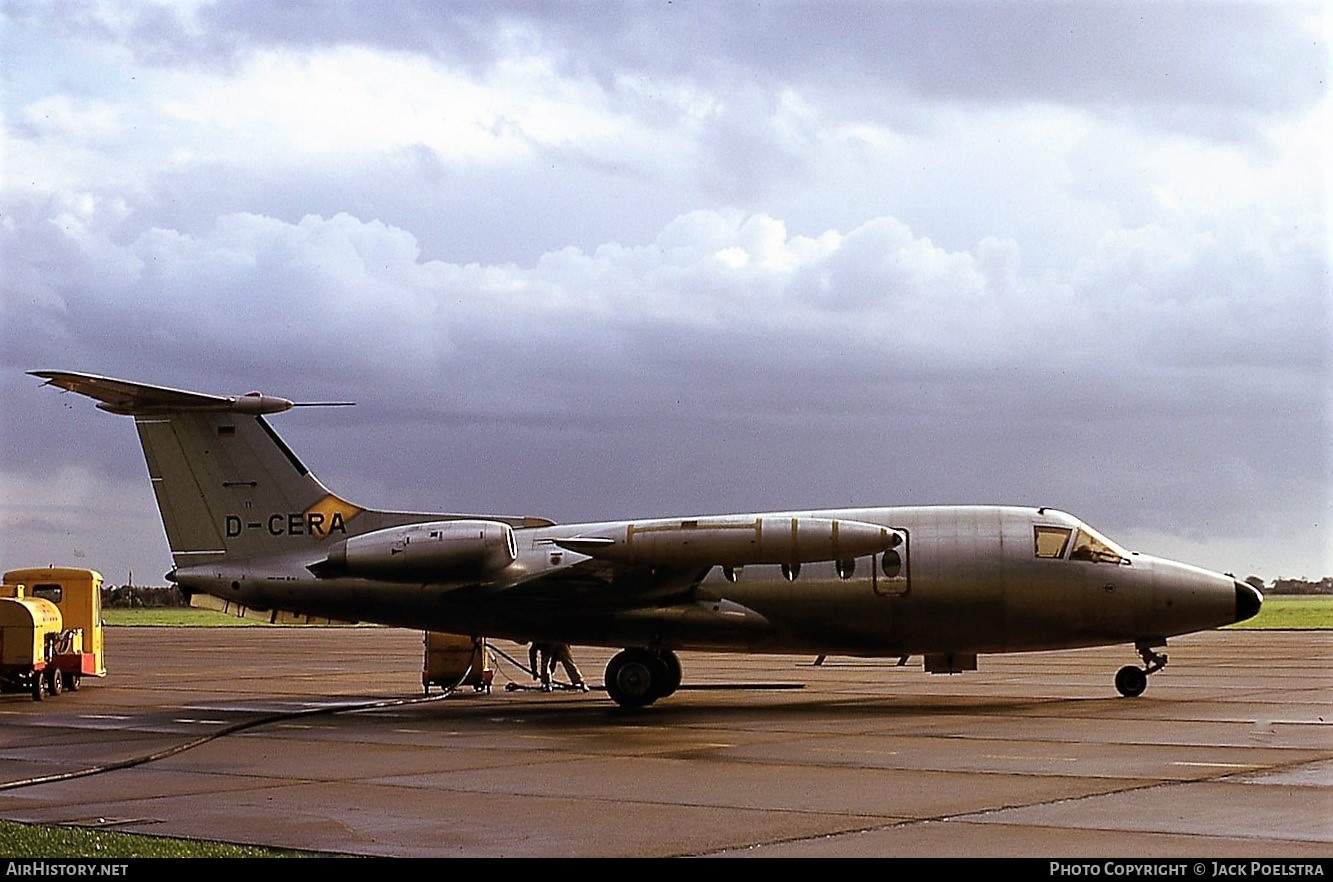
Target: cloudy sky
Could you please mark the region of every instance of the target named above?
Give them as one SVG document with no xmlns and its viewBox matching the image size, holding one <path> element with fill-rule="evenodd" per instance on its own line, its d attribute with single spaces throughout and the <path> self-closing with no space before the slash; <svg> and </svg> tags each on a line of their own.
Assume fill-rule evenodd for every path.
<svg viewBox="0 0 1333 882">
<path fill-rule="evenodd" d="M 1333 576 L 1333 394 L 1329 216 L 1329 13 L 1321 3 L 694 2 L 276 3 L 0 1 L 0 567 L 53 563 L 96 567 L 113 583 L 158 584 L 171 563 L 131 421 L 41 386 L 25 370 L 71 369 L 226 395 L 258 390 L 298 400 L 352 399 L 356 409 L 291 411 L 272 422 L 325 484 L 357 503 L 379 507 L 545 516 L 564 521 L 857 505 L 1009 503 L 1064 507 L 1133 549 L 1262 579 Z"/>
</svg>

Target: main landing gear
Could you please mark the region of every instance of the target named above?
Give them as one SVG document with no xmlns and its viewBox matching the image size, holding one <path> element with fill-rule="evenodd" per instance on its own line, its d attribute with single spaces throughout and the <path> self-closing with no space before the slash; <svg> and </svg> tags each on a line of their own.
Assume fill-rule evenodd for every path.
<svg viewBox="0 0 1333 882">
<path fill-rule="evenodd" d="M 1137 697 L 1146 690 L 1147 676 L 1159 670 L 1167 664 L 1168 658 L 1165 653 L 1156 653 L 1148 643 L 1137 643 L 1136 648 L 1144 662 L 1144 667 L 1126 666 L 1120 669 L 1115 676 L 1115 686 L 1121 695 L 1127 697 Z"/>
<path fill-rule="evenodd" d="M 616 654 L 609 662 L 605 671 L 604 684 L 608 694 L 618 705 L 628 708 L 637 708 L 649 705 L 655 701 L 673 694 L 680 685 L 682 674 L 681 664 L 675 653 L 669 650 L 654 650 L 642 648 L 628 648 Z"/>
</svg>

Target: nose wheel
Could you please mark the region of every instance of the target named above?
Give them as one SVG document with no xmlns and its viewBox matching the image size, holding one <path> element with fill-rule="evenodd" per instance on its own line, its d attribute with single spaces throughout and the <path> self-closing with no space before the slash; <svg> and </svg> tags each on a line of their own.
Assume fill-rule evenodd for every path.
<svg viewBox="0 0 1333 882">
<path fill-rule="evenodd" d="M 1136 648 L 1144 662 L 1143 668 L 1130 665 L 1120 668 L 1115 677 L 1115 685 L 1118 692 L 1124 697 L 1138 697 L 1146 690 L 1148 676 L 1166 665 L 1168 658 L 1165 653 L 1157 653 L 1147 643 L 1138 643 Z"/>
</svg>

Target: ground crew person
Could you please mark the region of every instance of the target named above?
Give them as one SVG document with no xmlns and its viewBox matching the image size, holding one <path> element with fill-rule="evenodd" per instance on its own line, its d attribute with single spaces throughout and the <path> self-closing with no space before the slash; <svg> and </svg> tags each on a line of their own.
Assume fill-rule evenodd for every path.
<svg viewBox="0 0 1333 882">
<path fill-rule="evenodd" d="M 543 691 L 551 691 L 550 676 L 550 670 L 554 663 L 551 659 L 551 644 L 533 641 L 529 649 L 529 665 L 533 680 L 540 680 Z"/>
<path fill-rule="evenodd" d="M 564 643 L 554 643 L 532 642 L 529 651 L 529 662 L 534 680 L 540 680 L 543 691 L 553 691 L 551 676 L 557 664 L 562 665 L 573 687 L 587 693 L 588 688 L 573 658 L 569 645 Z"/>
<path fill-rule="evenodd" d="M 548 682 L 550 673 L 553 672 L 557 662 L 562 665 L 573 687 L 587 693 L 588 689 L 579 669 L 573 659 L 569 645 L 564 643 L 548 645 L 549 654 L 547 663 L 548 667 L 547 676 Z"/>
</svg>

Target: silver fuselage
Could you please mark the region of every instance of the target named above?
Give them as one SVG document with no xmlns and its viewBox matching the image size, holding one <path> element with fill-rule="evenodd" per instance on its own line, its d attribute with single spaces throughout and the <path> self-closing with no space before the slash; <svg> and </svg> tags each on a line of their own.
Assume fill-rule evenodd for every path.
<svg viewBox="0 0 1333 882">
<path fill-rule="evenodd" d="M 475 635 L 620 647 L 639 645 L 673 649 L 894 656 L 930 653 L 982 653 L 1045 650 L 1127 642 L 1160 643 L 1170 636 L 1227 625 L 1251 614 L 1259 602 L 1257 592 L 1232 577 L 1137 553 L 1114 560 L 1082 560 L 1067 549 L 1057 556 L 1037 556 L 1033 530 L 1084 527 L 1078 519 L 1053 509 L 979 506 L 932 506 L 773 513 L 770 517 L 826 517 L 883 525 L 906 536 L 889 567 L 878 553 L 846 562 L 804 562 L 796 573 L 775 564 L 630 574 L 607 586 L 587 586 L 574 575 L 595 560 L 557 545 L 555 540 L 621 526 L 624 521 L 514 529 L 518 555 L 508 567 L 485 582 L 391 582 L 348 577 L 316 578 L 309 569 L 321 556 L 307 544 L 290 552 L 177 568 L 176 580 L 183 588 L 260 610 L 276 609 L 324 617 Z M 643 603 L 655 591 L 660 601 Z"/>
</svg>

